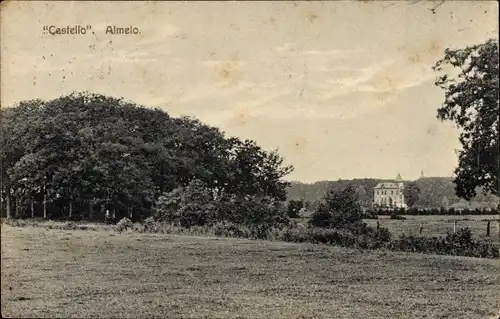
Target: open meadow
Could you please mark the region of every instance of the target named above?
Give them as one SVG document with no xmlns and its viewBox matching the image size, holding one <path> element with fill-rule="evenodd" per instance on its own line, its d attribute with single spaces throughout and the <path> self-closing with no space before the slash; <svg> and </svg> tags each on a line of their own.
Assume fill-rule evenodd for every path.
<svg viewBox="0 0 500 319">
<path fill-rule="evenodd" d="M 13 227 L 2 223 L 1 233 L 2 293 L 1 305 L 3 317 L 107 317 L 262 318 L 413 318 L 417 317 L 484 318 L 498 315 L 499 285 L 500 274 L 498 260 L 376 251 L 364 251 L 322 245 L 289 243 L 253 240 L 104 231 L 58 230 L 39 227 Z"/>
<path fill-rule="evenodd" d="M 485 237 L 488 220 L 490 220 L 490 237 L 497 239 L 499 235 L 499 230 L 498 215 L 434 215 L 422 216 L 404 215 L 405 220 L 396 220 L 392 219 L 388 216 L 379 216 L 378 220 L 381 227 L 386 227 L 394 236 L 398 236 L 402 234 L 411 235 L 419 235 L 420 225 L 422 225 L 422 236 L 437 236 L 444 235 L 448 232 L 453 232 L 454 224 L 456 221 L 456 230 L 463 228 L 469 228 L 474 236 L 481 237 Z M 377 220 L 373 219 L 366 219 L 365 222 L 371 226 L 376 226 Z"/>
<path fill-rule="evenodd" d="M 408 235 L 419 235 L 420 225 L 422 225 L 422 231 L 421 236 L 439 236 L 446 235 L 447 232 L 453 232 L 454 224 L 456 220 L 456 228 L 457 232 L 461 228 L 469 228 L 474 236 L 481 238 L 486 237 L 486 232 L 488 220 L 491 221 L 490 226 L 490 236 L 493 240 L 499 238 L 500 230 L 499 231 L 498 215 L 403 215 L 404 219 L 390 219 L 390 216 L 381 216 L 377 219 L 364 219 L 364 222 L 371 226 L 375 227 L 378 221 L 381 227 L 387 228 L 393 236 L 399 236 L 403 234 Z M 300 224 L 307 224 L 310 213 L 304 215 L 304 217 L 296 219 Z"/>
</svg>

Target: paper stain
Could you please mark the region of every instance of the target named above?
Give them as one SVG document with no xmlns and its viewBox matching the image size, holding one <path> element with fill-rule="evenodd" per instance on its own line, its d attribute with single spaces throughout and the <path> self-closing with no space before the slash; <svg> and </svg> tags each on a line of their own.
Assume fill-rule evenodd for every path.
<svg viewBox="0 0 500 319">
<path fill-rule="evenodd" d="M 301 152 L 305 151 L 306 148 L 308 143 L 306 139 L 298 137 L 299 138 L 294 138 L 292 142 L 293 143 L 292 147 L 293 146 L 294 151 L 298 153 Z"/>
<path fill-rule="evenodd" d="M 318 15 L 315 13 L 310 11 L 306 13 L 306 18 L 309 23 L 312 24 L 318 19 L 319 19 L 319 15 Z"/>
<path fill-rule="evenodd" d="M 406 46 L 400 46 L 399 51 L 406 52 L 407 57 L 410 62 L 414 64 L 422 64 L 426 66 L 436 60 L 439 56 L 443 55 L 444 51 L 444 46 L 436 39 L 432 39 L 427 42 L 423 46 L 415 48 L 410 48 Z"/>
<path fill-rule="evenodd" d="M 240 63 L 237 53 L 229 60 L 220 62 L 215 66 L 215 71 L 219 80 L 229 85 L 233 85 L 237 84 L 240 78 L 241 72 L 241 61 Z"/>
<path fill-rule="evenodd" d="M 393 77 L 389 75 L 386 75 L 379 79 L 375 85 L 375 87 L 376 91 L 373 93 L 375 98 L 379 101 L 383 102 L 384 101 L 392 97 L 398 90 L 397 80 Z"/>
<path fill-rule="evenodd" d="M 238 125 L 246 125 L 251 116 L 250 112 L 248 108 L 249 107 L 238 107 L 230 121 Z"/>
</svg>

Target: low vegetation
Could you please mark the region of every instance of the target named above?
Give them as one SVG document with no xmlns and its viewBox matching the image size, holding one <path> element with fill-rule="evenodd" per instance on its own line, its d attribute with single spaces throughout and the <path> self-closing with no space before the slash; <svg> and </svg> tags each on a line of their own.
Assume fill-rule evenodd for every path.
<svg viewBox="0 0 500 319">
<path fill-rule="evenodd" d="M 462 209 L 457 209 L 451 208 L 447 209 L 442 207 L 438 209 L 439 208 L 432 208 L 428 209 L 415 207 L 412 207 L 406 210 L 401 208 L 389 209 L 373 209 L 367 210 L 366 215 L 371 215 L 375 216 L 380 215 L 419 215 L 424 216 L 435 215 L 439 215 L 443 216 L 448 215 L 498 215 L 498 210 L 494 209 L 480 208 L 470 209 L 466 208 Z"/>
</svg>

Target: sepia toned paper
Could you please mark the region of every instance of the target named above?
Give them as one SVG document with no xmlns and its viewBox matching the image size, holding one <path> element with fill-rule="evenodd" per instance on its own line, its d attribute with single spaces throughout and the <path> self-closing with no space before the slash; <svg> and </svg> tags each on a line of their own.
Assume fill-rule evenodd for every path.
<svg viewBox="0 0 500 319">
<path fill-rule="evenodd" d="M 360 179 L 400 180 L 411 181 L 426 177 L 453 177 L 458 163 L 460 129 L 450 121 L 440 121 L 436 116 L 445 99 L 444 91 L 434 84 L 438 75 L 432 68 L 444 55 L 446 49 L 459 49 L 498 38 L 498 3 L 494 1 L 202 1 L 198 2 L 130 1 L 45 2 L 7 1 L 1 3 L 1 80 L 0 99 L 2 108 L 11 107 L 22 101 L 35 99 L 50 100 L 76 92 L 90 92 L 120 98 L 151 108 L 158 108 L 175 117 L 189 116 L 220 129 L 228 136 L 254 140 L 267 151 L 277 150 L 293 171 L 283 179 L 303 184 L 325 181 Z M 383 271 L 379 280 L 348 252 L 338 252 L 345 264 L 340 265 L 330 251 L 313 248 L 315 256 L 327 256 L 309 266 L 305 252 L 288 271 L 293 284 L 278 276 L 270 289 L 278 289 L 276 294 L 264 289 L 259 279 L 265 271 L 255 264 L 251 252 L 241 253 L 242 264 L 214 263 L 230 274 L 244 273 L 241 278 L 224 279 L 212 273 L 199 274 L 220 255 L 246 244 L 222 242 L 207 250 L 211 253 L 186 257 L 170 246 L 164 251 L 178 259 L 185 268 L 175 268 L 175 285 L 141 292 L 141 282 L 162 282 L 161 267 L 175 267 L 164 257 L 164 265 L 140 264 L 132 255 L 133 271 L 115 280 L 132 280 L 137 287 L 138 297 L 131 302 L 135 287 L 107 284 L 102 303 L 85 295 L 86 290 L 98 295 L 99 279 L 77 277 L 72 285 L 70 274 L 79 270 L 61 265 L 76 258 L 89 258 L 96 263 L 85 272 L 113 271 L 95 261 L 98 255 L 78 240 L 70 239 L 71 248 L 48 267 L 44 265 L 44 257 L 40 255 L 35 277 L 14 287 L 2 284 L 2 313 L 15 316 L 34 314 L 39 316 L 104 317 L 163 317 L 336 318 L 439 316 L 462 317 L 491 317 L 499 311 L 491 308 L 492 290 L 496 280 L 494 260 L 468 264 L 459 259 L 428 260 L 419 255 L 413 261 L 406 254 L 383 261 L 385 251 L 372 257 Z M 443 283 L 439 294 L 432 289 L 434 283 L 462 276 L 456 269 L 450 274 L 446 265 L 456 263 L 488 278 L 472 289 L 470 298 L 451 296 L 460 288 Z M 7 246 L 2 245 L 2 269 L 6 262 L 10 270 L 2 271 L 2 282 L 18 280 L 24 266 L 8 264 L 8 257 L 20 261 L 27 252 L 14 245 L 24 240 L 21 233 L 13 233 Z M 330 282 L 324 293 L 309 287 L 321 284 L 310 273 L 329 273 L 329 268 L 349 279 Z M 121 238 L 107 253 L 121 265 L 127 242 Z M 287 268 L 287 257 L 255 254 L 256 258 L 269 258 L 273 265 L 270 271 Z M 410 268 L 405 276 L 413 278 L 410 284 L 395 280 L 390 273 L 399 267 L 398 263 Z M 56 276 L 36 286 L 46 269 L 59 269 L 64 279 Z M 200 288 L 193 282 L 204 282 L 202 278 L 224 282 L 222 287 Z M 176 247 L 196 247 L 201 241 L 184 237 Z M 405 208 L 401 185 L 393 184 L 399 207 Z M 135 244 L 143 240 L 151 247 L 163 239 L 131 237 Z M 134 274 L 147 275 L 146 267 L 154 267 L 154 279 L 137 279 Z M 415 233 L 428 230 L 419 219 L 412 228 Z M 53 288 L 60 294 L 58 299 L 43 299 Z M 351 263 L 357 272 L 368 272 L 355 278 L 349 275 Z M 449 231 L 461 227 L 444 218 Z M 10 288 L 14 291 L 29 291 L 30 296 L 5 292 Z M 50 236 L 37 229 L 32 233 L 48 240 Z M 416 289 L 414 299 L 404 289 Z M 127 298 L 121 299 L 120 288 L 128 292 Z M 422 266 L 429 268 L 429 278 L 425 278 Z M 485 297 L 489 301 L 477 306 L 476 301 Z M 478 228 L 483 233 L 487 227 L 484 220 Z M 104 239 L 95 235 L 95 243 L 104 243 Z M 190 287 L 175 295 L 175 288 Z M 378 297 L 382 290 L 388 305 Z M 398 291 L 389 289 L 394 279 Z M 492 232 L 498 232 L 498 224 L 492 224 Z M 280 251 L 277 245 L 265 251 Z M 63 241 L 63 233 L 52 238 Z M 362 303 L 364 299 L 374 300 L 372 304 Z M 374 193 L 378 186 L 365 191 Z M 418 278 L 426 282 L 419 287 Z M 449 198 L 442 198 L 447 207 Z"/>
</svg>

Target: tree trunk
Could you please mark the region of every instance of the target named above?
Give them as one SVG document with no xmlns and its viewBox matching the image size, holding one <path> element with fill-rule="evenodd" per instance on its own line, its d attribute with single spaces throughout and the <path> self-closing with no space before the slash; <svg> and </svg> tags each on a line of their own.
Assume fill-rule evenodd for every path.
<svg viewBox="0 0 500 319">
<path fill-rule="evenodd" d="M 19 197 L 16 197 L 15 200 L 15 216 L 13 217 L 17 217 L 19 216 L 20 202 Z"/>
<path fill-rule="evenodd" d="M 7 194 L 6 199 L 6 204 L 7 218 L 10 219 L 11 217 L 11 201 L 10 196 L 11 195 Z"/>
<path fill-rule="evenodd" d="M 97 218 L 100 220 L 104 220 L 105 218 L 104 219 L 105 213 L 105 205 L 103 202 L 100 206 L 100 216 Z"/>
<path fill-rule="evenodd" d="M 74 195 L 70 194 L 69 210 L 69 219 L 73 218 L 72 217 L 73 211 L 73 196 Z"/>
<path fill-rule="evenodd" d="M 47 200 L 46 195 L 44 192 L 43 207 L 43 218 L 46 219 L 47 217 Z"/>
<path fill-rule="evenodd" d="M 30 201 L 31 217 L 32 218 L 36 217 L 34 215 L 34 201 L 32 198 Z"/>
<path fill-rule="evenodd" d="M 88 214 L 89 216 L 89 220 L 91 220 L 92 222 L 93 218 L 93 208 L 92 203 L 89 202 L 89 210 Z"/>
<path fill-rule="evenodd" d="M 133 214 L 132 209 L 133 208 L 129 206 L 128 208 L 129 214 L 129 219 L 132 220 Z"/>
</svg>

